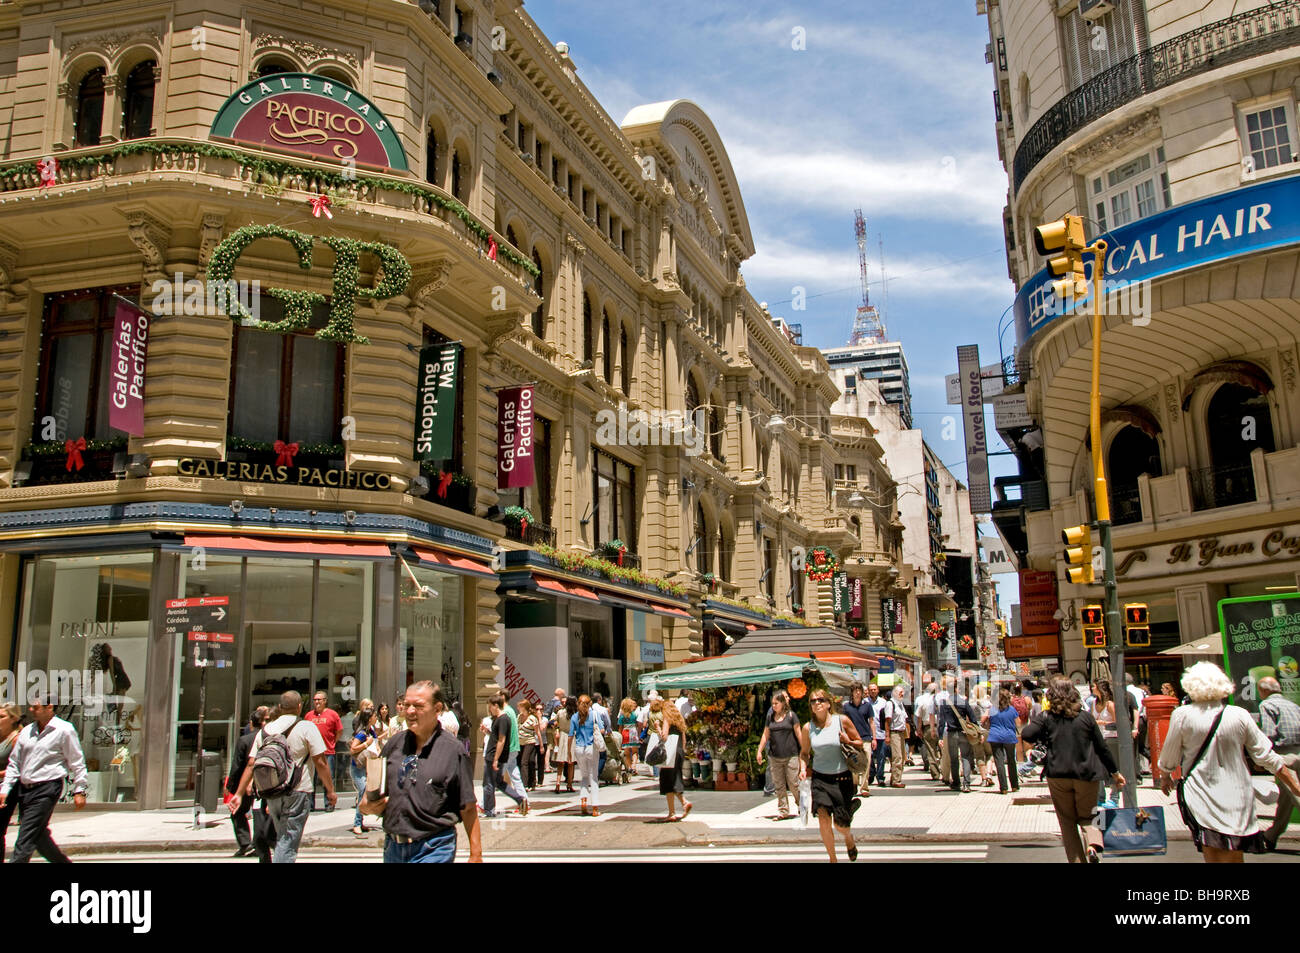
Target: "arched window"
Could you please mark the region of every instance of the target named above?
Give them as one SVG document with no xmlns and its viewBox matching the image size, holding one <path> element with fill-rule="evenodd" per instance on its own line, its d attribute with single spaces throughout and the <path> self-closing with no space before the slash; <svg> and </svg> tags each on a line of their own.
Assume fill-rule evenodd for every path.
<svg viewBox="0 0 1300 953">
<path fill-rule="evenodd" d="M 507 225 L 505 233 L 506 240 L 511 246 L 518 247 L 519 243 L 516 234 L 511 225 Z"/>
<path fill-rule="evenodd" d="M 685 396 L 686 404 L 686 409 L 688 413 L 693 413 L 701 404 L 698 386 L 693 375 L 688 374 L 686 385 L 686 392 Z"/>
<path fill-rule="evenodd" d="M 583 357 L 584 363 L 594 366 L 595 339 L 595 331 L 591 300 L 589 294 L 584 294 L 583 301 Z"/>
<path fill-rule="evenodd" d="M 426 139 L 425 172 L 426 181 L 441 188 L 442 184 L 437 163 L 438 141 L 436 132 L 433 128 L 429 128 Z"/>
<path fill-rule="evenodd" d="M 1200 508 L 1212 508 L 1255 500 L 1255 490 L 1250 459 L 1251 452 L 1258 447 L 1272 453 L 1275 448 L 1270 409 L 1266 395 L 1240 384 L 1226 383 L 1220 387 L 1209 401 L 1206 424 L 1212 466 L 1208 474 L 1203 474 L 1196 488 Z"/>
<path fill-rule="evenodd" d="M 606 383 L 612 386 L 613 382 L 614 352 L 614 341 L 612 335 L 612 325 L 608 310 L 604 310 L 602 323 L 603 365 L 603 376 Z"/>
<path fill-rule="evenodd" d="M 328 68 L 315 70 L 315 75 L 319 76 L 324 79 L 347 86 L 352 86 L 352 79 L 339 70 Z"/>
<path fill-rule="evenodd" d="M 728 582 L 731 578 L 734 547 L 734 530 L 725 522 L 720 526 L 719 537 L 718 568 L 718 576 Z"/>
<path fill-rule="evenodd" d="M 461 147 L 456 147 L 452 168 L 452 194 L 463 203 L 468 204 L 469 200 L 470 179 L 469 158 L 465 150 Z"/>
<path fill-rule="evenodd" d="M 630 395 L 630 389 L 632 358 L 629 347 L 629 338 L 626 327 L 620 329 L 620 358 L 621 362 L 620 389 L 624 395 Z"/>
<path fill-rule="evenodd" d="M 708 414 L 709 446 L 713 457 L 720 460 L 722 456 L 723 418 L 719 410 L 720 402 L 718 395 L 713 396 Z"/>
<path fill-rule="evenodd" d="M 1155 439 L 1136 426 L 1127 425 L 1116 434 L 1109 446 L 1106 465 L 1112 509 L 1112 521 L 1117 524 L 1136 522 L 1142 518 L 1138 492 L 1138 478 L 1143 474 L 1153 477 L 1162 475 L 1159 446 Z"/>
<path fill-rule="evenodd" d="M 296 68 L 284 61 L 276 59 L 264 59 L 257 65 L 256 72 L 258 77 L 263 78 L 284 73 L 295 72 Z"/>
<path fill-rule="evenodd" d="M 538 338 L 544 338 L 545 330 L 545 308 L 546 310 L 544 272 L 541 257 L 538 249 L 534 247 L 532 253 L 532 260 L 539 271 L 533 280 L 533 289 L 541 300 L 532 315 L 532 329 Z"/>
<path fill-rule="evenodd" d="M 76 107 L 74 134 L 74 145 L 79 146 L 99 145 L 102 135 L 102 127 L 105 90 L 104 86 L 105 68 L 97 67 L 89 72 L 81 81 L 78 88 Z"/>
<path fill-rule="evenodd" d="M 861 522 L 859 518 L 853 515 L 850 519 L 850 527 L 855 536 L 861 539 Z M 879 532 L 878 528 L 876 533 L 877 539 L 877 546 L 879 549 Z"/>
<path fill-rule="evenodd" d="M 148 137 L 152 132 L 156 78 L 155 77 L 156 63 L 153 59 L 139 64 L 131 70 L 126 80 L 122 132 L 122 139 L 135 139 Z"/>
</svg>

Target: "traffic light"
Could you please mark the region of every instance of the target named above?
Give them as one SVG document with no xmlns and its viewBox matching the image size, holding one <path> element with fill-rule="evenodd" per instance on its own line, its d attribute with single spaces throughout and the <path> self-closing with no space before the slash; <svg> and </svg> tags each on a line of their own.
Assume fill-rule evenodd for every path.
<svg viewBox="0 0 1300 953">
<path fill-rule="evenodd" d="M 1085 524 L 1066 528 L 1062 532 L 1062 538 L 1066 546 L 1064 557 L 1067 564 L 1067 575 L 1070 582 L 1080 585 L 1092 584 L 1094 580 L 1092 560 L 1092 539 L 1090 526 Z"/>
<path fill-rule="evenodd" d="M 1124 628 L 1126 645 L 1130 647 L 1150 648 L 1151 640 L 1148 605 L 1140 603 L 1126 603 L 1124 607 Z"/>
<path fill-rule="evenodd" d="M 1102 605 L 1089 605 L 1082 608 L 1080 615 L 1084 648 L 1106 648 L 1107 641 L 1104 620 L 1104 611 Z"/>
<path fill-rule="evenodd" d="M 1035 246 L 1039 254 L 1048 258 L 1049 273 L 1059 280 L 1053 281 L 1053 290 L 1059 300 L 1087 296 L 1088 288 L 1082 255 L 1087 244 L 1082 217 L 1067 214 L 1061 220 L 1036 227 L 1034 234 Z"/>
</svg>

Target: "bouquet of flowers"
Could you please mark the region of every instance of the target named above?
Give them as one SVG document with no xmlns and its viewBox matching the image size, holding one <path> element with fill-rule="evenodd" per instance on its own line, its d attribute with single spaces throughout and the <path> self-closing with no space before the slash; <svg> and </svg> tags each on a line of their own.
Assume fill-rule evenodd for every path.
<svg viewBox="0 0 1300 953">
<path fill-rule="evenodd" d="M 937 641 L 946 637 L 946 627 L 936 620 L 928 623 L 925 631 L 927 636 L 931 639 Z"/>
</svg>

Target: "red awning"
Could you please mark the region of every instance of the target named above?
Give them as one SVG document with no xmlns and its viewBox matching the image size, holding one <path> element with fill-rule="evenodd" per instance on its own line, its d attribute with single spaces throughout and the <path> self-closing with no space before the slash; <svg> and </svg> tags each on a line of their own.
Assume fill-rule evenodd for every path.
<svg viewBox="0 0 1300 953">
<path fill-rule="evenodd" d="M 879 661 L 873 656 L 868 654 L 850 651 L 814 651 L 817 660 L 845 665 L 850 667 L 879 669 Z M 791 652 L 782 653 L 806 658 L 810 653 Z"/>
<path fill-rule="evenodd" d="M 750 623 L 746 623 L 746 631 L 757 631 L 758 626 Z"/>
<path fill-rule="evenodd" d="M 590 602 L 601 605 L 597 591 L 585 587 L 548 578 L 535 576 L 538 587 L 567 597 Z"/>
<path fill-rule="evenodd" d="M 649 602 L 649 607 L 654 613 L 666 616 L 687 619 L 692 618 L 689 612 L 673 607 L 653 602 Z"/>
<path fill-rule="evenodd" d="M 265 539 L 243 536 L 207 536 L 186 534 L 185 545 L 189 547 L 202 547 L 206 549 L 320 556 L 337 556 L 353 558 L 389 558 L 392 554 L 385 543 L 342 541 L 320 541 L 296 539 Z"/>
<path fill-rule="evenodd" d="M 421 562 L 439 566 L 452 571 L 489 578 L 496 577 L 489 563 L 477 558 L 430 549 L 414 545 L 413 550 Z"/>
</svg>

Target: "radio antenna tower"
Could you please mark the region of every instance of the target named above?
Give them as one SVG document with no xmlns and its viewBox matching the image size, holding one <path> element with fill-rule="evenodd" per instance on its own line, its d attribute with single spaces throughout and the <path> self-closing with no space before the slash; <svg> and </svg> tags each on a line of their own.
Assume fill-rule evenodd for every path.
<svg viewBox="0 0 1300 953">
<path fill-rule="evenodd" d="M 866 246 L 866 225 L 862 210 L 855 211 L 855 231 L 859 257 L 862 303 L 858 306 L 852 331 L 848 344 L 852 346 L 857 345 L 882 342 L 886 339 L 886 331 L 878 310 L 870 304 L 869 297 Z"/>
</svg>

